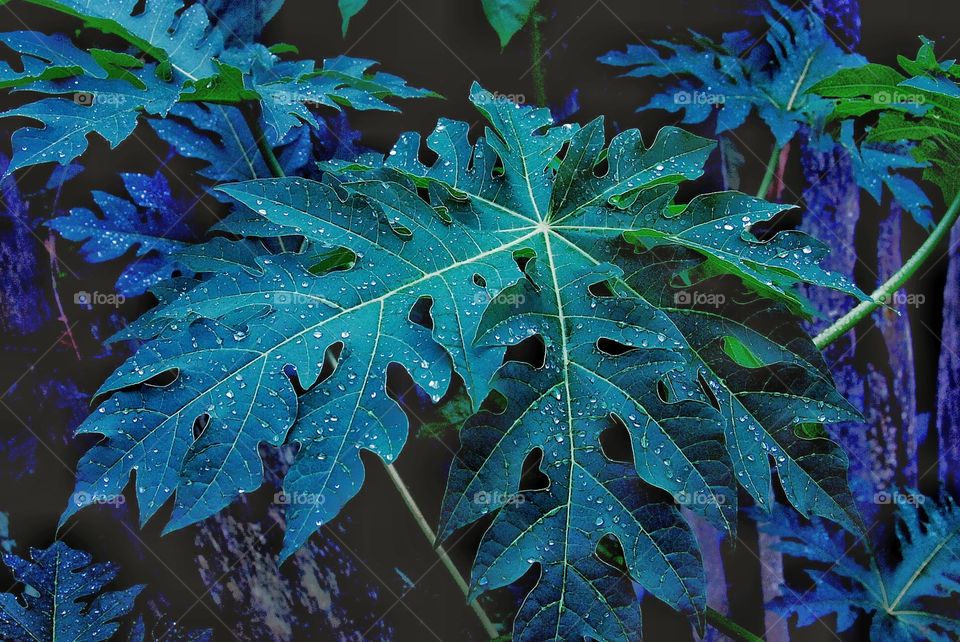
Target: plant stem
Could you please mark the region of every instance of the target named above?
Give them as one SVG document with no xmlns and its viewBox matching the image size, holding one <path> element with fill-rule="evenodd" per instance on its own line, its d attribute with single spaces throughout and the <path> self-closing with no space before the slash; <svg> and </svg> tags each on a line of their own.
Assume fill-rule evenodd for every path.
<svg viewBox="0 0 960 642">
<path fill-rule="evenodd" d="M 465 596 L 469 596 L 469 587 L 442 545 L 436 542 L 437 536 L 422 513 L 406 485 L 393 465 L 385 464 L 386 469 L 391 480 L 399 492 L 406 506 L 414 518 L 430 545 L 434 547 L 441 561 Z M 473 600 L 469 605 L 478 617 L 486 633 L 493 639 L 499 636 L 497 629 L 477 600 Z"/>
<path fill-rule="evenodd" d="M 283 169 L 266 139 L 265 134 L 260 124 L 259 119 L 253 111 L 251 103 L 241 103 L 240 108 L 251 131 L 256 141 L 257 146 L 272 175 L 277 178 L 286 177 Z"/>
<path fill-rule="evenodd" d="M 542 106 L 547 106 L 547 97 L 545 72 L 543 64 L 543 52 L 541 23 L 544 17 L 535 12 L 530 18 L 531 30 L 531 52 L 533 67 L 533 79 L 537 105 Z"/>
<path fill-rule="evenodd" d="M 932 254 L 939 244 L 947 235 L 960 214 L 960 193 L 954 199 L 944 216 L 930 235 L 904 265 L 870 295 L 869 299 L 862 302 L 815 337 L 814 342 L 818 349 L 823 349 L 843 335 L 881 306 L 907 281 Z"/>
<path fill-rule="evenodd" d="M 773 179 L 775 175 L 779 159 L 781 149 L 778 145 L 774 144 L 773 150 L 767 164 L 765 172 L 759 189 L 757 193 L 757 198 L 766 198 L 768 192 Z"/>
<path fill-rule="evenodd" d="M 745 642 L 764 642 L 763 638 L 757 636 L 712 608 L 707 607 L 707 620 L 714 628 L 735 640 L 741 640 Z"/>
</svg>

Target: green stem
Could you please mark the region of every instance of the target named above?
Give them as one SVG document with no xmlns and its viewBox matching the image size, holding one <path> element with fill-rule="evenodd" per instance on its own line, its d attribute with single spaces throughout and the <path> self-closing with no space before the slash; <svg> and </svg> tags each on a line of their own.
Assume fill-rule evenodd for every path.
<svg viewBox="0 0 960 642">
<path fill-rule="evenodd" d="M 926 261 L 944 238 L 949 234 L 950 230 L 960 214 L 960 193 L 954 199 L 944 216 L 927 239 L 899 270 L 873 292 L 868 300 L 862 302 L 814 338 L 814 343 L 821 350 L 842 336 L 886 302 Z"/>
<path fill-rule="evenodd" d="M 424 516 L 408 488 L 393 465 L 384 464 L 391 480 L 399 492 L 406 506 L 414 518 L 430 545 L 434 547 L 441 561 L 453 579 L 465 596 L 469 596 L 469 586 L 441 544 L 436 543 L 437 536 Z M 468 603 L 479 619 L 486 633 L 493 639 L 499 636 L 497 629 L 477 600 Z"/>
<path fill-rule="evenodd" d="M 531 52 L 533 67 L 533 79 L 537 105 L 542 106 L 547 106 L 546 78 L 545 71 L 543 64 L 543 50 L 541 24 L 543 17 L 539 13 L 535 13 L 530 17 L 531 31 Z"/>
<path fill-rule="evenodd" d="M 274 178 L 283 178 L 286 176 L 283 169 L 266 139 L 265 133 L 260 124 L 258 117 L 250 103 L 243 103 L 239 107 L 256 141 L 259 151 Z M 282 236 L 276 238 L 282 252 L 286 253 L 287 249 Z"/>
<path fill-rule="evenodd" d="M 271 173 L 274 177 L 279 178 L 285 177 L 285 173 L 282 168 L 267 140 L 258 118 L 254 112 L 251 103 L 241 103 L 240 108 L 255 140 L 259 150 Z"/>
<path fill-rule="evenodd" d="M 749 631 L 710 607 L 707 607 L 707 620 L 717 630 L 735 640 L 741 640 L 745 642 L 764 642 L 763 638 L 755 635 Z"/>
<path fill-rule="evenodd" d="M 757 193 L 757 198 L 766 198 L 770 188 L 772 181 L 775 176 L 781 150 L 779 146 L 775 144 L 770 158 L 766 166 L 765 173 Z"/>
</svg>

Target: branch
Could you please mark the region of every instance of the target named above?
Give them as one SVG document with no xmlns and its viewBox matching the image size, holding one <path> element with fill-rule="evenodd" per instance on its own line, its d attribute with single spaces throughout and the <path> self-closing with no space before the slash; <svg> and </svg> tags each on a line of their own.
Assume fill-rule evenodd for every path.
<svg viewBox="0 0 960 642">
<path fill-rule="evenodd" d="M 712 608 L 707 607 L 707 620 L 717 630 L 735 640 L 740 640 L 744 642 L 764 642 L 763 638 L 757 636 Z"/>
<path fill-rule="evenodd" d="M 260 124 L 258 116 L 254 113 L 251 103 L 245 102 L 240 104 L 240 109 L 256 141 L 258 148 L 266 163 L 272 175 L 276 178 L 280 178 L 285 177 L 285 173 L 282 168 L 272 149 L 268 143 L 264 132 Z"/>
<path fill-rule="evenodd" d="M 862 302 L 814 338 L 814 344 L 821 350 L 835 341 L 884 304 L 926 261 L 947 235 L 960 214 L 960 193 L 954 199 L 944 216 L 927 239 L 902 267 L 872 293 L 869 299 Z"/>
<path fill-rule="evenodd" d="M 469 596 L 469 587 L 442 545 L 436 543 L 437 537 L 426 519 L 394 466 L 385 464 L 386 469 L 392 481 L 399 492 L 405 504 L 431 546 L 435 545 L 435 549 L 442 562 L 464 595 Z M 468 604 L 476 614 L 481 622 L 486 633 L 493 639 L 498 637 L 499 633 L 494 624 L 489 618 L 478 601 L 474 600 Z"/>
</svg>

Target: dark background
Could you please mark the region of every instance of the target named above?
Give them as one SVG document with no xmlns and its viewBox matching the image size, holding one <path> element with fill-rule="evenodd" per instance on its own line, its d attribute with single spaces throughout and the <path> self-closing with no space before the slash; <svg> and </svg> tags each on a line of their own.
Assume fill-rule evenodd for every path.
<svg viewBox="0 0 960 642">
<path fill-rule="evenodd" d="M 81 355 L 64 341 L 52 294 L 49 258 L 41 243 L 48 233 L 35 225 L 31 251 L 0 253 L 0 271 L 6 288 L 33 289 L 39 297 L 2 311 L 1 318 L 32 313 L 38 321 L 33 332 L 18 332 L 4 323 L 4 351 L 0 364 L 0 445 L 6 452 L 0 472 L 0 511 L 8 512 L 19 555 L 30 546 L 46 547 L 54 538 L 58 516 L 73 490 L 73 466 L 92 439 L 70 437 L 94 391 L 126 354 L 126 347 L 102 348 L 101 339 L 151 306 L 149 296 L 126 302 L 116 313 L 106 309 L 81 310 L 71 302 L 73 291 L 110 291 L 123 262 L 87 266 L 71 243 L 58 241 L 59 258 L 72 270 L 58 269 L 59 289 Z M 374 0 L 353 20 L 347 39 L 341 37 L 339 15 L 334 0 L 289 0 L 265 33 L 262 41 L 294 43 L 304 58 L 320 59 L 340 54 L 370 58 L 414 85 L 440 92 L 445 100 L 404 101 L 401 113 L 349 113 L 350 123 L 362 132 L 364 145 L 385 151 L 403 130 L 429 131 L 440 115 L 476 123 L 480 118 L 466 97 L 474 79 L 491 91 L 535 98 L 529 34 L 521 31 L 503 53 L 476 0 Z M 341 599 L 353 604 L 354 624 L 338 627 L 302 615 L 292 636 L 297 640 L 355 639 L 387 610 L 385 620 L 396 640 L 435 640 L 420 619 L 443 640 L 483 639 L 473 615 L 414 524 L 380 466 L 370 461 L 366 488 L 344 512 L 336 535 L 323 533 L 313 539 L 337 542 L 342 556 L 354 559 L 348 570 L 340 569 Z M 753 25 L 743 12 L 750 2 L 692 0 L 654 3 L 631 0 L 541 1 L 548 101 L 558 105 L 577 90 L 580 109 L 571 119 L 583 123 L 603 113 L 611 130 L 639 127 L 649 141 L 659 127 L 676 122 L 669 113 L 633 111 L 652 96 L 656 83 L 616 78 L 617 70 L 597 63 L 596 57 L 642 39 L 682 38 L 688 28 L 712 36 Z M 235 579 L 227 575 L 210 594 L 197 569 L 198 526 L 160 538 L 165 510 L 139 533 L 136 511 L 129 504 L 121 508 L 88 508 L 63 527 L 65 542 L 122 565 L 119 586 L 143 582 L 169 600 L 168 613 L 192 627 L 214 627 L 216 641 L 235 637 L 207 609 L 217 612 L 229 626 L 248 617 L 241 595 L 232 601 L 212 597 Z M 960 57 L 960 7 L 955 0 L 869 0 L 862 3 L 863 32 L 859 51 L 875 62 L 894 64 L 896 54 L 914 55 L 920 33 L 936 40 L 940 57 Z M 119 171 L 154 172 L 167 151 L 146 126 L 113 152 L 97 140 L 83 160 L 89 169 L 62 194 L 59 207 L 90 206 L 90 189 L 120 192 Z M 457 439 L 412 439 L 398 467 L 432 523 L 436 523 L 446 466 Z M 745 523 L 740 544 L 727 562 L 734 619 L 756 632 L 763 631 L 754 534 Z M 0 7 L 3 31 L 23 29 L 72 33 L 79 24 L 54 12 L 16 1 Z M 920 412 L 930 412 L 934 400 L 937 347 L 931 332 L 915 334 Z M 737 135 L 748 144 L 742 188 L 756 190 L 772 141 L 764 128 L 753 122 Z M 691 639 L 687 623 L 652 599 L 644 602 L 646 640 Z M 931 329 L 938 330 L 945 262 L 940 262 L 910 291 L 925 293 L 931 303 L 915 311 Z M 228 510 L 240 523 L 262 520 L 275 489 L 268 486 Z M 165 170 L 175 191 L 188 198 L 197 165 L 177 158 Z M 225 211 L 218 202 L 206 198 L 192 216 L 197 235 Z M 478 525 L 454 549 L 455 560 L 466 570 L 484 525 Z M 870 245 L 877 211 L 865 198 L 858 243 Z M 281 532 L 265 524 L 262 547 L 279 552 Z M 809 627 L 795 639 L 835 640 L 825 627 Z M 12 122 L 0 122 L 0 150 L 8 154 Z M 391 608 L 405 587 L 396 569 L 419 583 Z M 803 185 L 796 159 L 788 170 L 788 184 Z M 922 241 L 922 234 L 909 223 L 905 229 L 908 246 Z M 703 190 L 719 189 L 715 173 L 699 181 Z M 509 608 L 514 596 L 506 594 L 490 609 Z M 12 223 L 0 219 L 0 233 L 8 240 Z M 23 182 L 44 181 L 47 172 L 38 171 Z M 0 577 L 4 590 L 11 580 L 4 570 Z M 388 635 L 375 628 L 367 638 Z M 243 555 L 243 551 L 220 551 L 221 555 Z M 84 31 L 82 42 L 98 41 Z M 194 607 L 195 593 L 206 604 Z M 6 95 L 0 105 L 16 104 Z"/>
</svg>

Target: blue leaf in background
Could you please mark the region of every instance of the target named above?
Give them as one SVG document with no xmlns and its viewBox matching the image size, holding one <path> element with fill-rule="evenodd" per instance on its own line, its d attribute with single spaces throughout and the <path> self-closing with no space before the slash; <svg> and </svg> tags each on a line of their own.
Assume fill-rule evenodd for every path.
<svg viewBox="0 0 960 642">
<path fill-rule="evenodd" d="M 814 586 L 806 591 L 787 590 L 782 598 L 770 605 L 785 617 L 797 614 L 799 627 L 806 626 L 835 614 L 839 633 L 848 630 L 861 618 L 870 618 L 870 640 L 888 642 L 912 642 L 916 640 L 935 642 L 954 642 L 960 634 L 960 620 L 956 619 L 955 605 L 960 591 L 960 508 L 947 496 L 939 503 L 915 491 L 892 490 L 872 497 L 874 503 L 894 506 L 899 553 L 893 561 L 877 555 L 875 547 L 858 540 L 852 547 L 847 536 L 831 525 L 817 518 L 807 523 L 795 513 L 779 506 L 768 521 L 760 522 L 761 531 L 780 537 L 779 547 L 785 555 L 824 565 L 805 570 Z"/>
<path fill-rule="evenodd" d="M 284 0 L 205 0 L 204 6 L 211 15 L 216 18 L 217 26 L 226 38 L 226 44 L 231 47 L 257 40 L 267 23 L 274 17 L 284 4 Z"/>
<path fill-rule="evenodd" d="M 886 186 L 895 200 L 912 215 L 915 221 L 929 230 L 933 228 L 932 204 L 929 198 L 915 181 L 897 172 L 904 169 L 919 169 L 927 167 L 928 163 L 915 160 L 911 153 L 911 146 L 906 144 L 864 142 L 858 146 L 854 136 L 854 122 L 848 119 L 841 124 L 840 142 L 849 152 L 852 162 L 854 174 L 859 185 L 877 204 L 881 204 L 883 187 Z"/>
<path fill-rule="evenodd" d="M 832 75 L 839 69 L 862 66 L 866 62 L 861 56 L 848 53 L 838 45 L 821 18 L 810 10 L 790 8 L 771 0 L 770 10 L 763 13 L 767 31 L 759 39 L 746 31 L 726 33 L 718 43 L 693 32 L 693 44 L 678 44 L 667 41 L 655 41 L 655 45 L 670 53 L 665 53 L 646 45 L 631 45 L 623 52 L 611 52 L 599 58 L 604 64 L 630 68 L 625 77 L 681 78 L 639 110 L 660 109 L 675 113 L 684 112 L 683 123 L 703 123 L 716 110 L 717 116 L 715 130 L 718 134 L 741 126 L 754 110 L 771 130 L 781 147 L 790 141 L 802 123 L 820 120 L 832 111 L 834 103 L 806 92 L 817 82 Z"/>
<path fill-rule="evenodd" d="M 4 555 L 4 562 L 12 571 L 17 581 L 30 588 L 23 593 L 23 603 L 12 593 L 0 593 L 0 638 L 12 642 L 35 642 L 39 640 L 54 642 L 80 641 L 87 642 L 100 642 L 113 636 L 119 627 L 116 619 L 130 612 L 135 599 L 142 589 L 141 585 L 118 591 L 103 591 L 116 577 L 119 569 L 111 563 L 93 563 L 90 554 L 72 549 L 59 540 L 45 550 L 31 549 L 31 561 L 10 554 Z"/>
<path fill-rule="evenodd" d="M 84 242 L 81 251 L 88 261 L 98 263 L 116 259 L 135 248 L 137 258 L 126 268 L 117 281 L 117 292 L 125 296 L 135 296 L 143 293 L 152 285 L 170 276 L 175 268 L 169 254 L 185 247 L 190 231 L 181 219 L 190 209 L 174 200 L 167 179 L 160 173 L 153 175 L 121 174 L 128 198 L 119 197 L 100 191 L 93 191 L 93 198 L 102 216 L 86 208 L 73 208 L 67 216 L 53 219 L 47 224 L 66 239 Z"/>
</svg>

